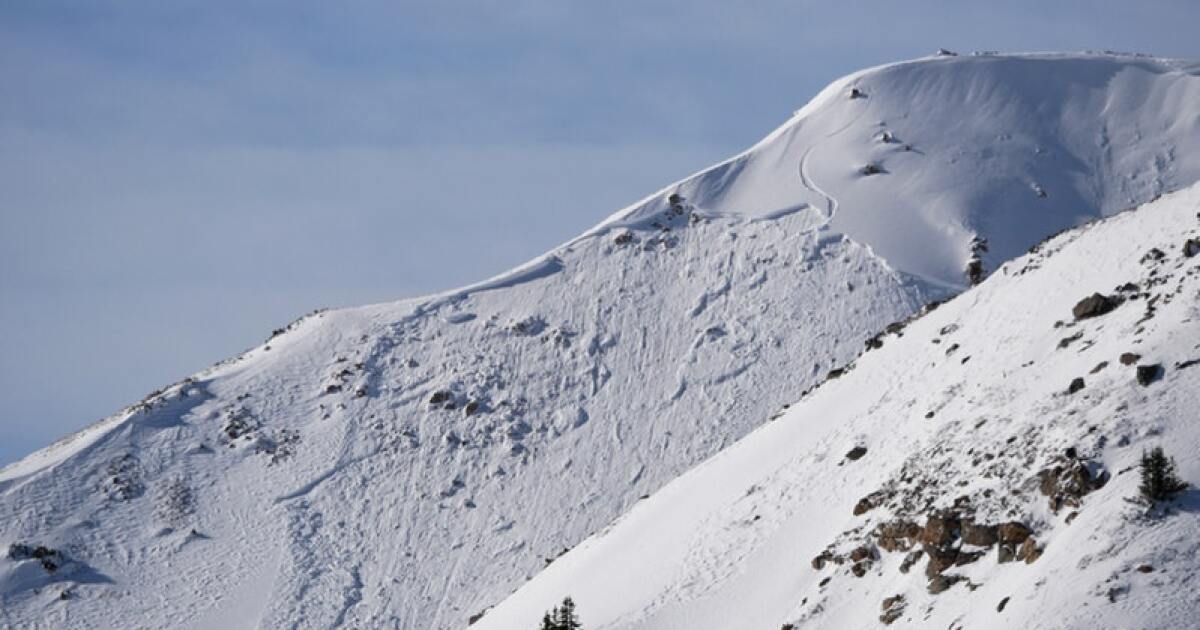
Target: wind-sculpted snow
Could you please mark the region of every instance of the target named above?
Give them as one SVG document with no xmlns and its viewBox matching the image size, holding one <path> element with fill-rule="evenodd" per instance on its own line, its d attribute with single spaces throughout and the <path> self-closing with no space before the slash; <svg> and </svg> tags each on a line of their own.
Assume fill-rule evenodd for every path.
<svg viewBox="0 0 1200 630">
<path fill-rule="evenodd" d="M 12 558 L 0 557 L 0 623 L 23 627 L 353 627 L 454 628 L 503 598 L 572 547 L 681 473 L 738 440 L 854 358 L 872 334 L 967 285 L 966 262 L 982 251 L 985 272 L 1053 232 L 1189 183 L 1200 174 L 1197 76 L 1181 63 L 1125 55 L 930 58 L 866 71 L 837 82 L 749 152 L 649 196 L 527 265 L 478 284 L 421 299 L 313 314 L 273 334 L 267 342 L 0 471 L 0 551 L 17 544 Z M 52 572 L 36 565 L 51 549 L 72 560 Z"/>
<path fill-rule="evenodd" d="M 860 356 L 844 377 L 826 383 L 776 419 L 669 484 L 556 562 L 478 621 L 478 629 L 535 627 L 542 613 L 570 594 L 587 628 L 719 629 L 730 628 L 864 628 L 882 624 L 919 628 L 1192 628 L 1200 608 L 1194 581 L 1200 560 L 1200 494 L 1193 487 L 1170 502 L 1152 507 L 1139 499 L 1137 465 L 1142 452 L 1159 445 L 1177 459 L 1182 479 L 1200 483 L 1200 431 L 1195 416 L 1200 394 L 1200 255 L 1188 256 L 1184 244 L 1200 235 L 1200 184 L 1148 205 L 1056 237 L 1030 255 L 1008 262 L 985 283 L 881 338 L 881 346 Z M 1072 306 L 1095 291 L 1109 295 L 1115 310 L 1076 320 Z M 1029 545 L 1006 547 L 988 523 L 1005 523 Z M 939 533 L 931 523 L 952 517 L 955 529 Z"/>
</svg>

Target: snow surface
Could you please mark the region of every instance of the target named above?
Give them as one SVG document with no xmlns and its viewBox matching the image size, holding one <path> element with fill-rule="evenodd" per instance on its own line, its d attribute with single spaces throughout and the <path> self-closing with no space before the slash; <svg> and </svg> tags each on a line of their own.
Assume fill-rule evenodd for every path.
<svg viewBox="0 0 1200 630">
<path fill-rule="evenodd" d="M 542 614 L 569 593 L 586 627 L 675 629 L 812 627 L 879 628 L 880 603 L 889 596 L 904 594 L 908 608 L 894 625 L 927 628 L 1192 628 L 1200 611 L 1200 491 L 1189 489 L 1167 514 L 1151 518 L 1129 500 L 1137 496 L 1136 464 L 1143 449 L 1163 445 L 1177 459 L 1183 479 L 1200 480 L 1200 261 L 1183 257 L 1182 243 L 1200 233 L 1200 184 L 1141 208 L 1054 238 L 1037 253 L 1010 262 L 983 284 L 929 313 L 860 358 L 844 378 L 830 381 L 779 418 L 675 480 L 557 561 L 475 624 L 478 629 L 535 627 Z M 914 470 L 932 473 L 936 508 L 951 508 L 958 496 L 970 496 L 981 520 L 1015 519 L 1032 526 L 1045 554 L 1033 563 L 997 564 L 995 551 L 955 571 L 971 580 L 937 596 L 927 593 L 922 571 L 899 572 L 901 553 L 887 554 L 861 579 L 846 566 L 814 570 L 809 561 L 846 532 L 867 531 L 895 515 L 885 509 L 852 515 L 857 500 Z M 1075 519 L 1051 511 L 1034 474 L 1071 446 L 1113 478 L 1084 499 Z M 1073 322 L 1074 302 L 1094 291 L 1109 293 L 1129 281 L 1145 292 L 1102 317 Z M 1141 354 L 1140 364 L 1162 364 L 1164 376 L 1144 388 L 1135 381 L 1135 367 L 1117 361 L 1125 351 Z M 1076 375 L 1086 378 L 1084 390 L 1068 396 L 1067 385 Z M 868 448 L 858 462 L 842 458 L 855 445 Z M 1161 262 L 1142 259 L 1154 247 L 1167 254 Z M 1063 349 L 1059 341 L 1083 333 Z"/>
<path fill-rule="evenodd" d="M 26 627 L 227 627 L 233 621 L 256 626 L 452 628 L 502 599 L 555 558 L 688 469 L 741 438 L 858 354 L 868 336 L 963 287 L 973 238 L 988 239 L 983 266 L 989 271 L 1048 235 L 1200 180 L 1200 65 L 1145 57 L 1089 54 L 931 58 L 864 71 L 836 82 L 754 148 L 622 210 L 571 242 L 512 271 L 476 285 L 422 299 L 311 314 L 261 344 L 0 471 L 0 548 L 16 543 L 57 548 L 71 560 L 55 573 L 0 556 L 0 623 Z M 862 175 L 869 162 L 883 172 Z"/>
</svg>

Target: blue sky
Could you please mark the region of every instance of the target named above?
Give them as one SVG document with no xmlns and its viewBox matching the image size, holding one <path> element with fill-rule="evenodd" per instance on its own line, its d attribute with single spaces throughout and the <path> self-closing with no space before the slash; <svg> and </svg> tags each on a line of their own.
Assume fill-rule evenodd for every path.
<svg viewBox="0 0 1200 630">
<path fill-rule="evenodd" d="M 1110 49 L 1200 58 L 1200 4 L 1191 0 L 1134 2 L 689 2 L 522 0 L 503 2 L 71 2 L 11 0 L 0 5 L 0 464 L 13 460 L 170 383 L 263 340 L 272 329 L 312 309 L 396 299 L 479 280 L 535 256 L 645 194 L 738 151 L 765 135 L 832 79 L 859 68 L 930 53 L 937 48 L 1008 51 Z"/>
</svg>

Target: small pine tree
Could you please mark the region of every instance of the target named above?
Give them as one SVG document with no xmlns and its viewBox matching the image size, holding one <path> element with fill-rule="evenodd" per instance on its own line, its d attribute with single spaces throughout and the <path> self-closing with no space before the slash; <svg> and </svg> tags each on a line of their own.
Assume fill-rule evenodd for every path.
<svg viewBox="0 0 1200 630">
<path fill-rule="evenodd" d="M 1188 486 L 1178 477 L 1174 460 L 1167 457 L 1161 447 L 1155 447 L 1149 451 L 1143 451 L 1139 465 L 1140 481 L 1139 490 L 1143 497 L 1155 502 L 1167 500 Z"/>
<path fill-rule="evenodd" d="M 582 630 L 582 626 L 577 615 L 574 602 L 569 596 L 563 599 L 561 607 L 556 607 L 544 615 L 539 630 Z"/>
<path fill-rule="evenodd" d="M 581 630 L 582 627 L 576 612 L 575 604 L 570 596 L 564 598 L 560 609 L 559 620 L 559 627 L 562 630 Z"/>
</svg>

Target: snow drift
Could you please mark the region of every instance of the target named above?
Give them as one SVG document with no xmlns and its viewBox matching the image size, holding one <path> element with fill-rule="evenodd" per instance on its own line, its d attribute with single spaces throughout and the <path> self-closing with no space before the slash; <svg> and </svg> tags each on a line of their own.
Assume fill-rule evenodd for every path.
<svg viewBox="0 0 1200 630">
<path fill-rule="evenodd" d="M 981 277 L 1043 237 L 1191 183 L 1200 176 L 1200 81 L 1197 64 L 1135 56 L 1036 55 L 928 58 L 865 71 L 837 81 L 753 149 L 629 206 L 555 251 L 489 281 L 429 298 L 312 314 L 277 332 L 263 345 L 149 396 L 144 401 L 0 471 L 0 544 L 17 550 L 0 560 L 0 622 L 19 626 L 220 627 L 233 622 L 263 626 L 457 628 L 662 485 L 746 434 L 855 357 L 874 332 L 967 285 L 971 268 Z"/>
</svg>

